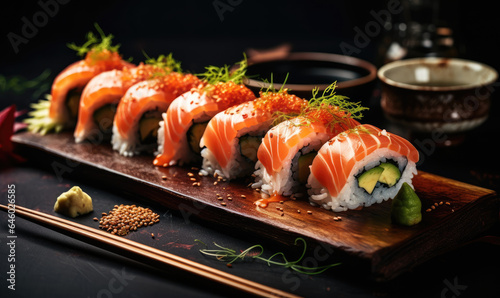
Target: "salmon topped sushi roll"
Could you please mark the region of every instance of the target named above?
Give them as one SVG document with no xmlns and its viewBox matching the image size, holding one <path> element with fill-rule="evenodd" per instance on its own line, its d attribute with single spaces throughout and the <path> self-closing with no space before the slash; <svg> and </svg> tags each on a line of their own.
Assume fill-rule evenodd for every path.
<svg viewBox="0 0 500 298">
<path fill-rule="evenodd" d="M 228 65 L 221 68 L 211 66 L 207 68 L 207 72 L 201 75 L 205 84 L 199 88 L 190 91 L 175 99 L 162 117 L 158 131 L 158 148 L 157 155 L 154 161 L 154 165 L 166 167 L 178 164 L 201 162 L 200 147 L 200 139 L 204 132 L 208 122 L 214 115 L 235 105 L 255 99 L 255 94 L 242 83 L 246 68 L 246 61 L 241 61 L 238 69 L 231 73 Z"/>
<path fill-rule="evenodd" d="M 261 193 L 271 196 L 300 196 L 305 193 L 307 180 L 310 172 L 309 167 L 321 146 L 336 135 L 361 124 L 356 120 L 362 117 L 361 112 L 365 109 L 357 103 L 352 103 L 346 100 L 346 97 L 334 94 L 335 84 L 333 84 L 325 90 L 321 96 L 317 98 L 318 90 L 313 91 L 313 96 L 299 116 L 283 121 L 269 130 L 265 135 L 257 152 L 257 160 L 255 173 L 256 181 L 252 187 L 261 189 Z M 284 198 L 277 198 L 278 201 Z"/>
<path fill-rule="evenodd" d="M 252 175 L 257 159 L 257 152 L 263 137 L 281 115 L 298 115 L 306 105 L 307 101 L 292 94 L 288 94 L 287 90 L 260 92 L 260 97 L 253 101 L 234 106 L 218 114 L 209 122 L 201 140 L 203 162 L 202 171 L 206 174 L 216 174 L 227 179 L 232 179 Z"/>
<path fill-rule="evenodd" d="M 153 78 L 138 83 L 130 87 L 126 92 L 118 104 L 113 123 L 111 144 L 114 150 L 118 151 L 121 155 L 128 156 L 136 155 L 142 152 L 149 154 L 153 154 L 157 146 L 157 133 L 162 113 L 166 112 L 173 100 L 186 92 L 203 84 L 197 76 L 190 74 L 185 74 L 178 72 L 170 72 L 166 74 L 157 74 Z"/>
<path fill-rule="evenodd" d="M 113 120 L 119 102 L 129 88 L 139 82 L 153 78 L 153 76 L 164 75 L 172 71 L 180 71 L 179 63 L 174 60 L 171 54 L 167 56 L 162 55 L 155 59 L 150 58 L 136 67 L 126 67 L 122 70 L 113 70 L 101 73 L 92 79 L 84 89 L 80 102 L 78 119 L 74 135 L 76 142 L 81 142 L 87 139 L 91 139 L 95 141 L 100 141 L 107 139 L 111 136 Z"/>
<path fill-rule="evenodd" d="M 47 96 L 47 100 L 42 100 L 38 103 L 32 106 L 35 110 L 29 115 L 33 116 L 25 121 L 28 123 L 28 129 L 33 132 L 47 133 L 53 130 L 57 132 L 67 128 L 71 129 L 74 128 L 77 120 L 80 101 L 81 96 L 84 88 L 92 78 L 103 72 L 116 69 L 120 70 L 126 67 L 133 67 L 131 63 L 124 61 L 118 52 L 119 45 L 113 46 L 111 42 L 113 35 L 105 35 L 96 24 L 96 28 L 100 36 L 96 36 L 91 31 L 87 36 L 88 40 L 83 46 L 69 45 L 70 48 L 77 50 L 78 54 L 85 57 L 85 58 L 70 65 L 57 75 L 53 83 L 50 96 Z"/>
<path fill-rule="evenodd" d="M 309 193 L 309 199 L 311 203 L 319 205 L 326 209 L 337 211 L 343 211 L 382 202 L 395 196 L 404 182 L 412 186 L 412 177 L 417 174 L 416 165 L 419 159 L 419 154 L 416 148 L 406 139 L 371 125 L 364 124 L 339 134 L 324 144 L 313 161 L 311 167 L 311 173 L 308 179 Z"/>
</svg>

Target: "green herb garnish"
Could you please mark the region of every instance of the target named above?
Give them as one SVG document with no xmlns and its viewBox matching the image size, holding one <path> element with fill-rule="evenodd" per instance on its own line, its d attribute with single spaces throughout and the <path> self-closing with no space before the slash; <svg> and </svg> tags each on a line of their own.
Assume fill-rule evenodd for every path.
<svg viewBox="0 0 500 298">
<path fill-rule="evenodd" d="M 262 90 L 264 87 L 261 88 L 261 96 L 270 93 L 282 93 L 288 90 L 288 89 L 283 87 L 285 86 L 287 80 L 288 80 L 289 73 L 286 74 L 284 81 L 281 86 L 280 89 L 276 90 L 274 86 L 273 75 L 273 73 L 271 73 L 271 80 L 269 83 L 266 78 L 262 81 L 266 84 L 268 84 L 268 87 L 264 90 Z"/>
<path fill-rule="evenodd" d="M 198 250 L 203 254 L 216 257 L 218 260 L 226 262 L 229 266 L 237 260 L 254 259 L 266 262 L 268 266 L 275 265 L 282 266 L 303 274 L 314 275 L 321 273 L 332 267 L 340 265 L 340 263 L 336 263 L 322 266 L 314 267 L 303 266 L 299 264 L 305 256 L 307 247 L 306 242 L 303 238 L 296 238 L 294 245 L 298 245 L 298 242 L 302 242 L 304 247 L 301 256 L 297 259 L 293 261 L 289 261 L 283 252 L 277 252 L 268 258 L 262 257 L 264 250 L 263 245 L 254 245 L 239 253 L 232 249 L 226 248 L 215 243 L 213 244 L 219 248 L 217 249 L 209 249 L 205 248 Z M 206 247 L 206 244 L 199 240 L 194 241 L 199 242 Z M 282 260 L 274 260 L 279 258 Z"/>
<path fill-rule="evenodd" d="M 178 61 L 173 58 L 173 54 L 171 52 L 168 56 L 162 55 L 158 56 L 158 58 L 154 58 L 150 57 L 143 51 L 143 55 L 145 56 L 146 60 L 145 59 L 145 64 L 151 65 L 157 68 L 162 71 L 158 71 L 153 74 L 153 77 L 158 76 L 164 75 L 169 73 L 172 72 L 182 73 L 181 62 Z"/>
<path fill-rule="evenodd" d="M 79 46 L 74 43 L 66 44 L 69 48 L 76 51 L 78 55 L 83 57 L 89 52 L 94 51 L 92 52 L 99 53 L 105 51 L 103 50 L 108 50 L 112 52 L 118 52 L 120 45 L 113 45 L 111 40 L 115 37 L 111 34 L 105 35 L 103 31 L 97 23 L 93 23 L 97 31 L 98 35 L 97 35 L 91 31 L 86 34 L 87 41 L 83 45 Z"/>
<path fill-rule="evenodd" d="M 23 77 L 19 76 L 7 77 L 0 74 L 0 93 L 4 93 L 11 92 L 15 94 L 20 94 L 26 92 L 30 90 L 34 90 L 32 96 L 33 98 L 37 98 L 44 92 L 50 89 L 50 83 L 48 80 L 51 72 L 49 69 L 45 69 L 40 75 L 33 79 L 29 80 Z"/>
<path fill-rule="evenodd" d="M 347 118 L 360 119 L 363 117 L 363 111 L 368 110 L 367 107 L 362 106 L 360 102 L 353 102 L 346 96 L 336 94 L 335 90 L 336 86 L 336 81 L 330 85 L 319 95 L 319 88 L 314 88 L 312 92 L 312 97 L 307 102 L 307 104 L 298 115 L 293 115 L 277 112 L 276 115 L 276 120 L 272 123 L 280 123 L 284 121 L 288 121 L 299 116 L 305 119 L 306 121 L 298 123 L 294 123 L 294 125 L 308 125 L 323 118 L 330 119 L 328 122 L 328 126 L 333 126 L 338 123 L 345 121 Z"/>
<path fill-rule="evenodd" d="M 363 116 L 362 112 L 369 109 L 367 107 L 363 107 L 360 102 L 355 102 L 349 101 L 349 97 L 341 95 L 337 95 L 335 91 L 336 85 L 336 81 L 330 85 L 322 92 L 321 96 L 318 97 L 319 89 L 317 88 L 313 89 L 312 94 L 312 98 L 308 102 L 307 108 L 307 112 L 311 112 L 315 110 L 326 110 L 333 114 L 333 110 L 328 107 L 338 107 L 339 112 L 343 112 L 348 114 L 352 118 L 357 119 L 361 119 Z"/>
<path fill-rule="evenodd" d="M 209 85 L 214 85 L 220 82 L 226 83 L 228 82 L 232 82 L 236 84 L 241 84 L 244 80 L 247 68 L 247 62 L 246 57 L 238 63 L 239 67 L 231 72 L 229 64 L 222 67 L 211 66 L 205 67 L 206 71 L 203 73 L 196 75 L 198 76 Z"/>
</svg>

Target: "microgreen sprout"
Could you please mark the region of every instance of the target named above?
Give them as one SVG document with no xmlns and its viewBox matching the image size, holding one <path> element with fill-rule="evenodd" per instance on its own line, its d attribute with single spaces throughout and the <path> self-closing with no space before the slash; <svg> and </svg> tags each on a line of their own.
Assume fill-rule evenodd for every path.
<svg viewBox="0 0 500 298">
<path fill-rule="evenodd" d="M 143 50 L 143 54 L 146 58 L 145 63 L 153 66 L 157 68 L 163 70 L 158 72 L 158 76 L 159 75 L 167 73 L 174 72 L 182 73 L 181 62 L 174 59 L 172 53 L 170 53 L 166 56 L 164 55 L 160 55 L 156 58 L 149 57 Z"/>
<path fill-rule="evenodd" d="M 239 260 L 254 259 L 266 262 L 268 266 L 275 265 L 285 267 L 302 274 L 313 275 L 319 274 L 330 268 L 340 265 L 340 263 L 336 263 L 317 267 L 311 267 L 300 265 L 300 263 L 304 258 L 306 253 L 307 247 L 306 241 L 302 238 L 298 237 L 293 244 L 297 245 L 300 241 L 303 245 L 303 251 L 299 258 L 292 261 L 288 260 L 283 252 L 278 252 L 267 258 L 263 257 L 264 249 L 263 245 L 254 245 L 239 253 L 232 249 L 230 249 L 214 243 L 217 249 L 213 249 L 203 248 L 199 250 L 202 254 L 215 257 L 221 261 L 227 262 L 228 266 Z M 199 240 L 194 240 L 200 243 L 207 247 L 206 244 Z"/>
<path fill-rule="evenodd" d="M 229 65 L 225 65 L 221 67 L 213 66 L 207 66 L 204 73 L 198 74 L 199 77 L 209 85 L 214 85 L 220 82 L 232 82 L 236 84 L 241 84 L 244 80 L 247 68 L 247 62 L 246 57 L 238 63 L 239 67 L 231 72 Z"/>
<path fill-rule="evenodd" d="M 76 51 L 78 56 L 85 56 L 88 52 L 93 51 L 97 53 L 101 52 L 105 50 L 108 50 L 112 52 L 117 52 L 120 46 L 121 45 L 112 45 L 112 39 L 115 37 L 111 34 L 105 35 L 103 31 L 97 23 L 94 24 L 98 35 L 91 31 L 86 34 L 87 41 L 83 45 L 79 46 L 74 43 L 66 44 L 69 48 Z"/>
</svg>

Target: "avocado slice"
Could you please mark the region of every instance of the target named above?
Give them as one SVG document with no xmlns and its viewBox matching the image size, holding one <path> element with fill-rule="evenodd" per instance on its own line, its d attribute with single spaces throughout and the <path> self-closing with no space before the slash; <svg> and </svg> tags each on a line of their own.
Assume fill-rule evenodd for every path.
<svg viewBox="0 0 500 298">
<path fill-rule="evenodd" d="M 308 153 L 303 155 L 301 155 L 298 159 L 298 179 L 300 183 L 306 183 L 310 173 L 310 168 L 308 167 L 312 164 L 313 160 L 317 154 L 317 152 L 316 151 L 312 151 Z"/>
<path fill-rule="evenodd" d="M 380 177 L 379 177 L 378 181 L 385 184 L 390 187 L 394 186 L 399 180 L 401 177 L 401 173 L 398 168 L 397 166 L 392 163 L 388 162 L 384 163 L 382 163 L 378 166 L 383 168 L 384 170 Z"/>
<path fill-rule="evenodd" d="M 157 140 L 157 134 L 159 127 L 159 123 L 161 119 L 157 117 L 143 117 L 139 122 L 139 131 L 140 139 L 142 143 L 151 143 Z"/>
<path fill-rule="evenodd" d="M 239 141 L 240 149 L 241 154 L 253 162 L 257 162 L 257 152 L 260 145 L 262 141 L 262 137 L 260 136 L 253 136 L 245 135 L 247 136 L 242 136 Z"/>
<path fill-rule="evenodd" d="M 82 94 L 82 90 L 80 88 L 76 88 L 68 91 L 66 98 L 66 106 L 68 110 L 71 119 L 77 119 L 78 115 L 80 99 Z"/>
<path fill-rule="evenodd" d="M 114 117 L 116 110 L 116 104 L 107 104 L 98 109 L 94 112 L 93 117 L 94 121 L 102 132 L 109 133 L 112 131 L 112 128 Z"/>
<path fill-rule="evenodd" d="M 200 143 L 201 137 L 202 137 L 207 126 L 208 122 L 204 122 L 200 123 L 194 123 L 189 129 L 187 135 L 188 143 L 190 148 L 194 153 L 199 154 L 201 153 Z"/>
<path fill-rule="evenodd" d="M 358 181 L 359 187 L 360 187 L 364 189 L 370 194 L 372 193 L 380 177 L 384 171 L 383 167 L 378 166 L 364 172 L 358 177 Z"/>
</svg>

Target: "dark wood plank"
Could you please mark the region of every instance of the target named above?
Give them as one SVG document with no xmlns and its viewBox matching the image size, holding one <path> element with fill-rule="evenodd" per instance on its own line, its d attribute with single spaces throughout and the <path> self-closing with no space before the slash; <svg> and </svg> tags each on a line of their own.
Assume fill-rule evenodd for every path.
<svg viewBox="0 0 500 298">
<path fill-rule="evenodd" d="M 489 228 L 499 220 L 499 199 L 494 191 L 474 186 L 423 172 L 414 178 L 414 185 L 423 205 L 423 221 L 414 227 L 405 227 L 392 224 L 390 218 L 390 201 L 362 209 L 336 213 L 312 206 L 305 200 L 292 200 L 282 203 L 272 203 L 266 208 L 259 208 L 253 203 L 262 197 L 258 192 L 248 187 L 249 179 L 230 182 L 216 182 L 215 177 L 200 177 L 192 167 L 159 168 L 152 165 L 153 156 L 122 157 L 107 144 L 75 144 L 70 133 L 43 136 L 23 132 L 12 137 L 19 149 L 29 155 L 39 154 L 36 158 L 53 158 L 51 165 L 56 173 L 65 174 L 76 168 L 86 168 L 88 175 L 104 180 L 110 185 L 154 201 L 172 209 L 179 210 L 186 220 L 197 217 L 246 232 L 257 233 L 265 237 L 288 243 L 299 235 L 333 247 L 348 255 L 368 261 L 373 275 L 378 280 L 388 280 L 441 253 L 454 248 Z M 440 201 L 444 203 L 431 212 L 424 211 Z M 191 178 L 195 178 L 201 184 L 194 187 Z M 342 221 L 336 221 L 333 217 L 341 215 Z M 225 197 L 221 202 L 216 195 Z"/>
</svg>

